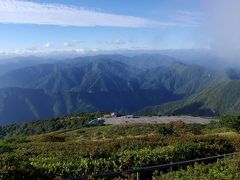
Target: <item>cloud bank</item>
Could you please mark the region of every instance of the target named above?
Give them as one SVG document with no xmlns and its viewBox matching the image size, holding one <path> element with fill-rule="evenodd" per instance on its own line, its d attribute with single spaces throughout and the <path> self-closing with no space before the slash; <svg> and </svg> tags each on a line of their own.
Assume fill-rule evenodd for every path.
<svg viewBox="0 0 240 180">
<path fill-rule="evenodd" d="M 155 21 L 144 18 L 131 16 L 120 15 L 112 14 L 101 12 L 95 10 L 91 10 L 84 8 L 80 8 L 63 5 L 55 4 L 44 4 L 32 2 L 17 0 L 0 0 L 0 23 L 28 24 L 47 25 L 67 26 L 88 27 L 102 26 L 117 27 L 125 27 L 136 28 L 145 27 L 149 28 L 154 27 L 165 27 L 174 25 L 175 24 Z"/>
<path fill-rule="evenodd" d="M 240 13 L 239 9 L 240 5 L 240 1 L 238 0 L 205 0 L 206 10 L 207 8 L 207 13 L 209 17 L 208 20 L 207 29 L 209 32 L 212 39 L 211 48 L 216 51 L 219 55 L 235 58 L 240 56 Z"/>
</svg>

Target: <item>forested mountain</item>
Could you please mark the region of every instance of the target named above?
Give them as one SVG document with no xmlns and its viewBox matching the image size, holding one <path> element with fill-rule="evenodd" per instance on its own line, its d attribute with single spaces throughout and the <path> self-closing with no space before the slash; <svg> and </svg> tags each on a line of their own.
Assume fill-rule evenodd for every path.
<svg viewBox="0 0 240 180">
<path fill-rule="evenodd" d="M 166 103 L 159 106 L 147 107 L 142 110 L 137 113 L 139 114 L 165 114 L 180 115 L 187 114 L 201 116 L 211 116 L 227 114 L 240 114 L 240 80 L 234 80 L 232 81 L 228 81 L 202 91 L 195 95 L 189 97 L 185 99 L 174 102 Z"/>
<path fill-rule="evenodd" d="M 47 58 L 43 58 L 32 56 L 19 56 L 21 57 L 4 58 L 0 58 L 0 76 L 11 71 L 12 71 L 26 67 L 28 67 L 41 64 L 50 63 L 54 63 L 58 61 L 60 61 L 59 60 Z"/>
<path fill-rule="evenodd" d="M 234 69 L 226 70 L 213 70 L 197 65 L 193 65 L 185 64 L 172 57 L 168 56 L 153 54 L 144 54 L 142 55 L 128 57 L 120 55 L 102 55 L 76 58 L 59 61 L 52 61 L 48 63 L 41 64 L 41 63 L 12 70 L 0 76 L 0 124 L 6 124 L 36 119 L 44 119 L 68 114 L 74 112 L 99 111 L 115 111 L 123 113 L 132 113 L 148 106 L 160 105 L 167 102 L 179 100 L 202 91 L 206 94 L 210 91 L 205 89 L 213 87 L 218 88 L 217 84 L 224 84 L 229 81 L 239 79 L 240 75 L 239 71 Z"/>
<path fill-rule="evenodd" d="M 18 88 L 4 88 L 0 90 L 0 124 L 7 124 L 26 121 L 26 120 L 30 120 L 46 118 L 50 118 L 53 114 L 53 109 L 52 109 L 54 101 L 46 94 L 45 94 L 43 90 L 24 89 Z"/>
<path fill-rule="evenodd" d="M 73 90 L 83 92 L 94 92 L 125 91 L 139 89 L 160 89 L 165 88 L 177 94 L 191 94 L 213 84 L 221 82 L 229 78 L 226 73 L 211 70 L 195 65 L 187 65 L 177 61 L 170 57 L 160 55 L 157 59 L 157 55 L 143 55 L 142 57 L 136 56 L 132 58 L 122 56 L 114 55 L 112 56 L 98 56 L 80 58 L 53 64 L 44 64 L 18 69 L 7 73 L 0 77 L 0 88 L 7 87 L 14 87 L 38 89 L 42 89 L 51 92 L 57 92 Z M 146 66 L 144 69 L 144 63 Z"/>
<path fill-rule="evenodd" d="M 56 64 L 46 64 L 28 67 L 10 72 L 0 77 L 1 87 L 17 87 L 26 88 L 43 89 L 47 91 L 54 92 L 73 90 L 73 89 L 86 92 L 97 91 L 107 91 L 123 89 L 134 89 L 134 84 L 132 80 L 135 74 L 134 73 L 136 70 L 120 62 L 114 61 L 109 61 L 96 61 L 87 63 L 72 65 L 66 63 Z"/>
<path fill-rule="evenodd" d="M 177 94 L 181 94 L 187 96 L 193 94 L 202 90 L 207 87 L 209 87 L 229 79 L 229 77 L 226 73 L 218 71 L 210 70 L 200 66 L 194 65 L 187 65 L 180 63 L 174 63 L 169 67 L 160 67 L 149 70 L 143 73 L 142 85 L 141 88 L 146 89 L 150 88 L 153 89 L 157 89 L 162 86 L 171 91 Z"/>
<path fill-rule="evenodd" d="M 98 92 L 94 93 L 76 92 L 71 91 L 52 94 L 46 93 L 42 90 L 31 89 L 15 88 L 4 88 L 0 90 L 0 114 L 1 124 L 7 124 L 29 120 L 40 119 L 48 119 L 48 118 L 61 116 L 75 112 L 113 111 L 124 113 L 134 112 L 148 105 L 159 105 L 157 104 L 179 99 L 180 97 L 176 95 L 165 89 L 159 90 L 147 90 L 125 91 Z"/>
</svg>

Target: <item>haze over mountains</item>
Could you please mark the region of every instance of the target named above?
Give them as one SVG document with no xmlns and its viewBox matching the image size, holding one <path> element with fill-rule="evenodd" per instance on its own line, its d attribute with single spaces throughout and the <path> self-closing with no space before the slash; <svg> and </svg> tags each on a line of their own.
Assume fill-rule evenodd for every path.
<svg viewBox="0 0 240 180">
<path fill-rule="evenodd" d="M 215 115 L 233 112 L 238 113 L 238 96 L 237 92 L 239 88 L 240 71 L 236 69 L 215 69 L 190 63 L 185 63 L 178 59 L 169 56 L 157 54 L 143 54 L 134 56 L 112 55 L 105 55 L 89 56 L 63 60 L 54 60 L 50 61 L 46 59 L 31 57 L 17 61 L 11 61 L 0 64 L 0 69 L 4 69 L 0 75 L 0 124 L 4 124 L 17 123 L 30 120 L 51 118 L 64 115 L 75 112 L 98 111 L 117 111 L 125 114 L 132 113 L 139 111 L 143 114 L 182 114 L 205 115 Z"/>
</svg>

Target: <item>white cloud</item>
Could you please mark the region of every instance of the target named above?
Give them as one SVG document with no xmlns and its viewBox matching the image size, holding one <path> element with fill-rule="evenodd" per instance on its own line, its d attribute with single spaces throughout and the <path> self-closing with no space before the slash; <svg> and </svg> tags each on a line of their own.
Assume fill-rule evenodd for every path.
<svg viewBox="0 0 240 180">
<path fill-rule="evenodd" d="M 95 48 L 94 48 L 90 50 L 93 52 L 97 52 L 99 50 Z"/>
<path fill-rule="evenodd" d="M 204 0 L 204 1 L 207 11 L 209 17 L 206 26 L 206 30 L 209 34 L 211 38 L 211 45 L 210 43 L 211 48 L 217 52 L 220 56 L 223 56 L 228 57 L 229 62 L 230 61 L 236 61 L 234 60 L 230 60 L 231 58 L 239 60 L 240 54 L 240 20 L 239 22 L 240 17 L 240 13 L 239 9 L 240 5 L 240 1 L 238 0 Z"/>
<path fill-rule="evenodd" d="M 112 40 L 112 44 L 117 45 L 122 45 L 126 44 L 125 40 L 118 38 Z"/>
<path fill-rule="evenodd" d="M 91 10 L 84 8 L 80 8 L 63 5 L 55 4 L 45 4 L 25 1 L 17 0 L 0 0 L 0 23 L 30 24 L 47 25 L 70 26 L 82 26 L 89 27 L 100 26 L 123 27 L 130 27 L 134 28 L 143 27 L 163 27 L 174 26 L 174 23 L 162 22 L 155 21 L 144 18 L 131 16 L 119 15 L 101 12 L 95 10 Z"/>
<path fill-rule="evenodd" d="M 45 49 L 46 48 L 50 48 L 52 46 L 50 42 L 48 42 L 44 44 Z"/>
<path fill-rule="evenodd" d="M 25 49 L 20 49 L 12 50 L 0 51 L 0 57 L 3 56 L 11 56 L 15 55 L 15 56 L 34 55 L 38 53 L 34 48 L 29 48 Z"/>
<path fill-rule="evenodd" d="M 93 48 L 94 49 L 84 48 L 77 48 L 79 49 L 75 49 L 75 51 L 76 53 L 81 55 L 86 54 L 92 53 L 96 53 L 100 50 L 99 49 Z"/>
<path fill-rule="evenodd" d="M 85 54 L 87 50 L 83 48 L 79 48 L 75 50 L 77 53 L 81 54 Z"/>
<path fill-rule="evenodd" d="M 64 42 L 63 45 L 65 47 L 74 47 L 80 44 L 81 43 L 83 42 L 78 40 L 72 40 L 74 41 Z"/>
</svg>

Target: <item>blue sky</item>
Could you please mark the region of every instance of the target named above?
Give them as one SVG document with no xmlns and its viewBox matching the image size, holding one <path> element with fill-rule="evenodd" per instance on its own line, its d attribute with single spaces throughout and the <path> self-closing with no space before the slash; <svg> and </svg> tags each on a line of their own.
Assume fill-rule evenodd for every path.
<svg viewBox="0 0 240 180">
<path fill-rule="evenodd" d="M 0 0 L 0 52 L 14 52 L 18 53 L 31 52 L 68 51 L 76 51 L 80 53 L 87 51 L 109 50 L 122 49 L 159 49 L 202 48 L 206 46 L 207 38 L 203 40 L 203 36 L 202 25 L 205 19 L 204 9 L 201 1 L 179 0 L 31 0 L 27 1 L 11 0 Z"/>
</svg>

